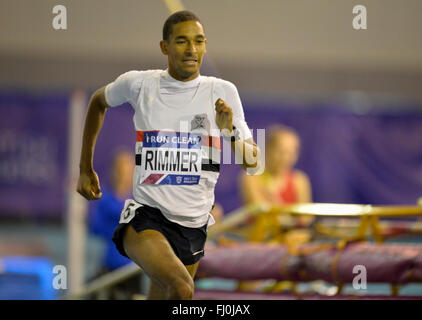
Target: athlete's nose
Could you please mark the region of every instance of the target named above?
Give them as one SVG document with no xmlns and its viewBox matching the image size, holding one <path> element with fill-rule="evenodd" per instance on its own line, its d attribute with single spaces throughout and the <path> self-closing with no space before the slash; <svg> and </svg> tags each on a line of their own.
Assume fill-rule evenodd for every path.
<svg viewBox="0 0 422 320">
<path fill-rule="evenodd" d="M 196 53 L 197 49 L 193 42 L 189 42 L 188 47 L 187 45 L 186 53 L 190 53 L 191 54 Z"/>
</svg>

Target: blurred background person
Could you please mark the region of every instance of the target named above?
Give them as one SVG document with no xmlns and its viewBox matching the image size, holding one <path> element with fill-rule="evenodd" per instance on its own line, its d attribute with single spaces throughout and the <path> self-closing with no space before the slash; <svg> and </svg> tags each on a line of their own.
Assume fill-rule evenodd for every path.
<svg viewBox="0 0 422 320">
<path fill-rule="evenodd" d="M 266 204 L 270 205 L 281 204 L 308 203 L 312 201 L 312 193 L 310 180 L 306 173 L 295 168 L 300 152 L 300 137 L 293 128 L 282 125 L 273 125 L 266 130 L 266 156 L 265 160 L 266 166 L 262 175 L 251 175 L 243 174 L 240 178 L 240 189 L 245 205 L 258 204 Z M 314 219 L 311 215 L 294 218 L 289 216 L 271 215 L 263 213 L 247 222 L 253 226 L 250 232 L 250 240 L 255 241 L 267 240 L 268 233 L 271 233 L 269 240 L 285 243 L 289 251 L 296 252 L 300 244 L 310 241 L 312 236 L 311 231 L 302 227 L 309 227 Z M 238 290 L 249 291 L 269 290 L 274 291 L 294 290 L 294 283 L 287 281 L 276 282 L 272 281 L 241 281 L 238 286 Z"/>
<path fill-rule="evenodd" d="M 266 146 L 265 171 L 260 175 L 251 175 L 243 174 L 240 178 L 240 189 L 243 199 L 245 205 L 260 203 L 270 204 L 268 205 L 281 204 L 307 203 L 312 202 L 312 193 L 310 180 L 306 173 L 300 170 L 294 168 L 297 162 L 300 151 L 300 140 L 299 136 L 293 128 L 281 125 L 270 126 L 267 132 Z M 273 229 L 281 226 L 285 231 L 291 227 L 307 227 L 314 221 L 313 217 L 307 216 L 300 217 L 296 219 L 289 216 L 281 216 L 274 217 L 266 215 L 262 215 L 259 219 L 250 219 L 250 222 L 254 224 L 250 238 L 253 241 L 261 241 L 265 236 L 266 229 L 270 228 Z M 280 241 L 292 243 L 309 241 L 311 234 L 307 231 L 290 230 L 288 233 L 282 234 Z M 276 236 L 280 235 L 276 228 Z"/>
<path fill-rule="evenodd" d="M 270 127 L 267 131 L 266 158 L 266 166 L 263 175 L 247 175 L 245 174 L 241 176 L 241 189 L 245 204 L 258 203 L 273 203 L 282 204 L 301 203 L 312 202 L 311 184 L 307 174 L 300 170 L 294 168 L 298 160 L 300 149 L 300 139 L 295 130 L 286 126 L 279 125 Z"/>
<path fill-rule="evenodd" d="M 96 276 L 100 276 L 126 265 L 132 261 L 121 255 L 117 250 L 112 240 L 113 231 L 119 222 L 121 212 L 124 206 L 125 200 L 131 197 L 133 185 L 133 170 L 135 165 L 134 156 L 131 152 L 126 149 L 119 149 L 113 156 L 110 168 L 110 178 L 111 184 L 109 188 L 103 188 L 103 194 L 102 198 L 95 202 L 88 219 L 91 232 L 102 239 L 105 248 L 103 257 L 101 263 L 101 267 Z M 140 276 L 134 276 L 118 285 L 100 298 L 117 299 L 130 299 L 135 294 L 140 294 Z"/>
</svg>

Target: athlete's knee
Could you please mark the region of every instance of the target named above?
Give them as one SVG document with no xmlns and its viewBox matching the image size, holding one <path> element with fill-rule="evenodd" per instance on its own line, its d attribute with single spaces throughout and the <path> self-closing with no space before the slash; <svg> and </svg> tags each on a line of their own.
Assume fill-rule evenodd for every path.
<svg viewBox="0 0 422 320">
<path fill-rule="evenodd" d="M 174 281 L 168 286 L 168 291 L 167 289 L 169 299 L 184 300 L 190 300 L 193 298 L 194 290 L 194 284 L 192 279 L 187 279 L 185 280 L 179 279 Z"/>
</svg>

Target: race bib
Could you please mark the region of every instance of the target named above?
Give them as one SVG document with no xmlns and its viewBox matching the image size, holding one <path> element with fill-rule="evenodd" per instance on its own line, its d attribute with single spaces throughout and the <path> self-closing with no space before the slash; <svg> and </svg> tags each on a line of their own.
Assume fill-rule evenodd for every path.
<svg viewBox="0 0 422 320">
<path fill-rule="evenodd" d="M 201 174 L 202 156 L 201 152 L 202 140 L 201 134 L 196 133 L 182 132 L 146 131 L 143 134 L 141 160 L 141 165 L 140 184 L 156 184 L 179 185 L 195 185 L 199 183 Z"/>
<path fill-rule="evenodd" d="M 127 223 L 131 221 L 135 215 L 136 210 L 140 207 L 142 207 L 142 205 L 131 199 L 126 199 L 124 207 L 120 215 L 120 218 L 119 223 Z"/>
</svg>

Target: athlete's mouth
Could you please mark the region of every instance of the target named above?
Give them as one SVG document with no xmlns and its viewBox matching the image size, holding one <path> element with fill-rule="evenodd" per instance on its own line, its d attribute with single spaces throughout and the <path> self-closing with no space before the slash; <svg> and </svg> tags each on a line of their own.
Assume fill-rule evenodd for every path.
<svg viewBox="0 0 422 320">
<path fill-rule="evenodd" d="M 194 65 L 199 61 L 196 59 L 183 59 L 182 62 L 187 65 Z"/>
</svg>

